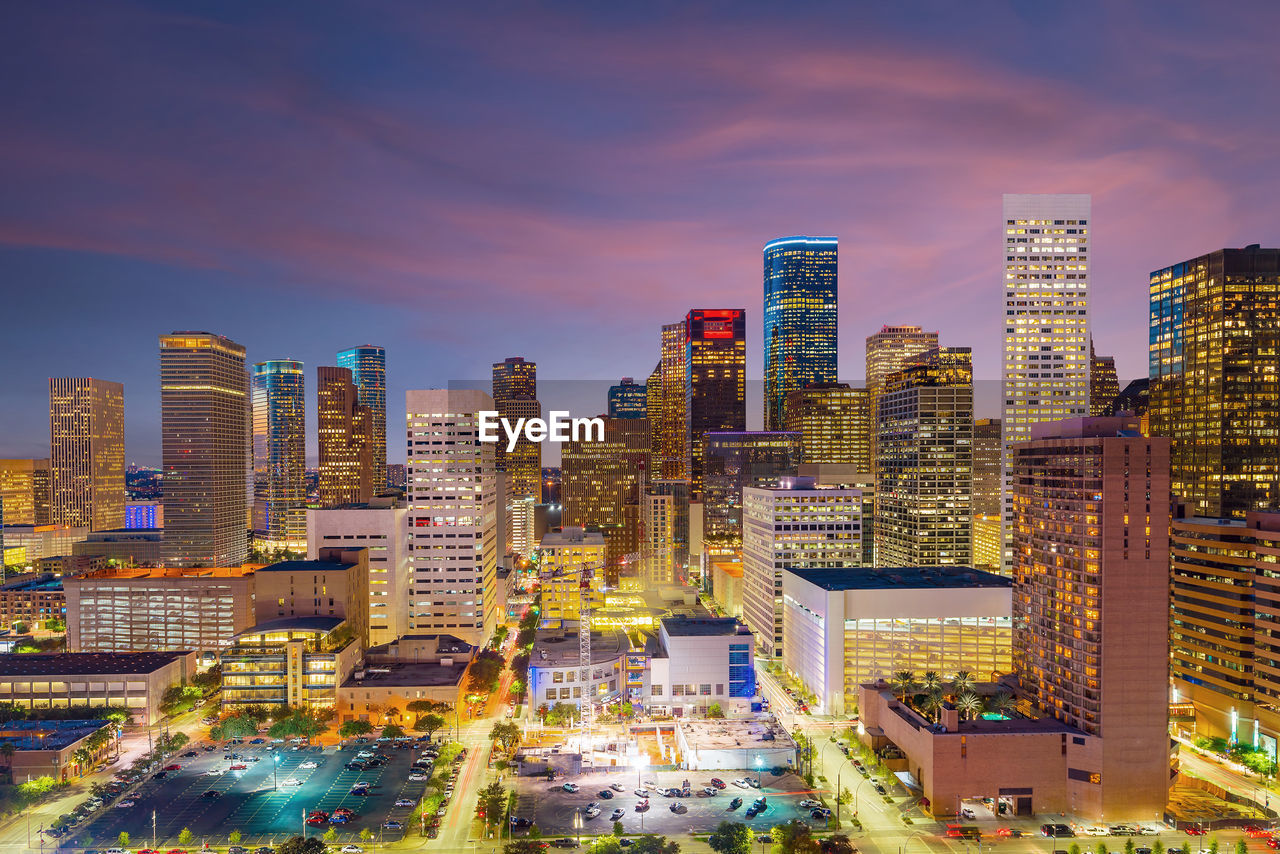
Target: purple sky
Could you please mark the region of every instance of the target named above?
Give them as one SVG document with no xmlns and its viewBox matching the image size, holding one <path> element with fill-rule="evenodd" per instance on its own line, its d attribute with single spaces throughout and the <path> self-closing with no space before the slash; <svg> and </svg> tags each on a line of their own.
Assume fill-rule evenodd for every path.
<svg viewBox="0 0 1280 854">
<path fill-rule="evenodd" d="M 342 348 L 371 341 L 389 349 L 389 423 L 403 418 L 403 389 L 487 376 L 489 363 L 517 353 L 538 361 L 543 380 L 644 378 L 657 360 L 659 326 L 698 306 L 748 309 L 749 377 L 760 376 L 761 246 L 771 238 L 806 232 L 840 237 L 841 378 L 862 378 L 864 337 L 884 323 L 917 323 L 941 331 L 944 344 L 973 346 L 980 379 L 997 378 L 1001 319 L 1001 192 L 1092 192 L 1093 321 L 1098 351 L 1117 355 L 1122 380 L 1145 374 L 1147 272 L 1217 247 L 1277 243 L 1280 56 L 1273 47 L 1280 7 L 1272 3 L 1013 3 L 786 4 L 700 3 L 646 4 L 141 4 L 11 4 L 0 39 L 0 306 L 0 457 L 47 454 L 47 376 L 87 374 L 125 382 L 129 459 L 158 463 L 157 334 L 174 329 L 210 329 L 246 344 L 251 361 L 292 356 L 307 363 L 312 406 L 314 369 Z"/>
</svg>

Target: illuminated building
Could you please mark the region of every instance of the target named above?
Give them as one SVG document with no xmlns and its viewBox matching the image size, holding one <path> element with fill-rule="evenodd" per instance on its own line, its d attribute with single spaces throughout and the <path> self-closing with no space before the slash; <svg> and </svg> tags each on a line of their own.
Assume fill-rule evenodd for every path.
<svg viewBox="0 0 1280 854">
<path fill-rule="evenodd" d="M 1030 438 L 1014 446 L 1014 616 L 1013 655 L 1018 684 L 1035 711 L 1082 732 L 1072 767 L 1082 772 L 1070 779 L 1076 815 L 1156 816 L 1164 810 L 1170 780 L 1168 724 L 1169 698 L 1170 518 L 1169 439 L 1140 437 L 1135 418 L 1076 418 L 1033 427 Z"/>
<path fill-rule="evenodd" d="M 703 541 L 718 541 L 736 546 L 741 544 L 743 525 L 743 490 L 748 487 L 767 488 L 777 487 L 783 477 L 796 475 L 801 459 L 800 435 L 793 432 L 750 431 L 746 432 L 710 432 L 705 435 L 703 514 Z"/>
<path fill-rule="evenodd" d="M 6 550 L 6 563 L 16 562 L 8 556 L 10 550 L 23 550 L 26 563 L 33 563 L 43 558 L 71 554 L 74 544 L 85 541 L 91 531 L 86 527 L 72 527 L 49 525 L 38 526 L 19 525 L 15 526 L 4 526 L 0 539 Z"/>
<path fill-rule="evenodd" d="M 11 627 L 16 623 L 25 623 L 31 630 L 40 631 L 48 629 L 46 624 L 52 620 L 66 620 L 66 601 L 61 579 L 50 573 L 33 573 L 16 576 L 0 585 L 0 626 Z"/>
<path fill-rule="evenodd" d="M 832 383 L 836 381 L 838 333 L 837 292 L 838 241 L 833 237 L 789 237 L 768 242 L 763 248 L 763 321 L 765 430 L 792 429 L 786 426 L 788 394 L 813 383 Z"/>
<path fill-rule="evenodd" d="M 780 596 L 783 603 L 783 664 L 790 673 L 816 696 L 814 714 L 843 715 L 856 709 L 859 685 L 880 679 L 891 680 L 896 672 L 910 670 L 918 678 L 930 669 L 946 676 L 965 670 L 982 678 L 1011 671 L 1011 587 L 1009 578 L 961 567 L 841 568 L 790 568 L 781 573 Z"/>
<path fill-rule="evenodd" d="M 885 380 L 891 375 L 901 370 L 918 356 L 939 346 L 939 332 L 925 332 L 920 326 L 906 325 L 883 325 L 880 331 L 865 338 L 866 386 L 869 398 L 868 403 L 871 421 L 870 450 L 871 474 L 875 473 L 878 465 L 877 432 L 875 424 L 878 410 L 878 396 Z M 874 533 L 869 525 L 868 533 Z"/>
<path fill-rule="evenodd" d="M 994 571 L 1001 572 L 1001 562 L 1003 551 L 1003 518 L 1001 514 L 974 514 L 971 521 L 973 561 L 974 567 Z"/>
<path fill-rule="evenodd" d="M 646 417 L 649 421 L 650 431 L 650 446 L 651 458 L 654 462 L 657 476 L 661 474 L 661 461 L 663 457 L 661 446 L 662 439 L 663 407 L 662 364 L 660 359 L 653 371 L 649 376 L 645 387 L 646 391 Z"/>
<path fill-rule="evenodd" d="M 74 527 L 86 526 L 93 530 L 105 530 L 123 527 L 125 498 L 124 463 L 124 409 L 122 384 L 90 378 L 50 378 L 49 383 L 50 429 L 50 499 L 52 524 Z"/>
<path fill-rule="evenodd" d="M 303 364 L 292 360 L 275 360 L 254 364 L 251 378 L 252 436 L 254 482 L 253 525 L 256 537 L 272 548 L 304 549 L 306 540 L 305 521 L 305 401 Z"/>
<path fill-rule="evenodd" d="M 746 488 L 743 492 L 743 554 L 742 611 L 745 622 L 756 634 L 756 641 L 766 657 L 781 658 L 783 654 L 783 574 L 787 569 L 810 569 L 833 570 L 858 565 L 862 555 L 861 495 L 857 490 L 816 487 L 812 478 L 785 478 L 778 488 Z"/>
<path fill-rule="evenodd" d="M 372 414 L 370 409 L 360 404 L 350 368 L 320 366 L 317 371 L 318 502 L 322 508 L 351 503 L 366 502 L 385 488 L 386 482 L 375 483 L 373 456 Z"/>
<path fill-rule="evenodd" d="M 711 582 L 710 587 L 711 597 L 727 616 L 742 617 L 743 589 L 743 566 L 741 562 L 721 561 L 713 561 L 709 575 Z"/>
<path fill-rule="evenodd" d="M 152 726 L 168 716 L 162 710 L 162 698 L 169 688 L 187 683 L 195 673 L 196 661 L 188 651 L 165 652 L 79 653 L 40 653 L 0 656 L 0 704 L 35 710 L 76 706 L 127 708 L 134 725 Z M 56 745 L 58 723 L 74 727 L 83 721 L 32 721 L 7 724 L 8 731 L 21 731 L 24 722 L 47 729 L 40 734 Z M 67 755 L 60 764 L 61 768 L 74 767 L 78 761 Z"/>
<path fill-rule="evenodd" d="M 499 416 L 508 419 L 513 424 L 519 419 L 542 418 L 542 409 L 537 397 L 536 364 L 519 357 L 511 357 L 492 365 L 492 398 Z M 508 474 L 508 491 L 511 497 L 533 495 L 536 504 L 541 502 L 541 443 L 531 441 L 522 431 L 512 452 L 507 451 L 505 442 L 495 443 L 495 468 Z"/>
<path fill-rule="evenodd" d="M 50 468 L 48 459 L 0 459 L 0 503 L 3 525 L 51 525 L 50 488 Z"/>
<path fill-rule="evenodd" d="M 608 395 L 608 411 L 609 417 L 620 418 L 646 418 L 648 407 L 648 394 L 646 385 L 637 385 L 631 377 L 623 377 L 619 384 L 610 387 Z"/>
<path fill-rule="evenodd" d="M 1091 337 L 1090 345 L 1090 416 L 1108 416 L 1113 414 L 1115 401 L 1120 392 L 1114 356 L 1096 356 Z"/>
<path fill-rule="evenodd" d="M 690 506 L 687 480 L 656 480 L 648 483 L 648 490 L 643 502 L 641 525 L 641 544 L 642 576 L 649 585 L 688 584 Z"/>
<path fill-rule="evenodd" d="M 578 621 L 583 596 L 590 610 L 603 604 L 603 573 L 606 551 L 605 537 L 597 532 L 587 532 L 581 527 L 565 527 L 561 531 L 545 534 L 539 543 L 539 584 L 541 592 L 541 617 L 543 625 L 554 625 L 567 620 Z M 586 580 L 583 576 L 584 569 L 588 570 Z"/>
<path fill-rule="evenodd" d="M 1273 509 L 1280 500 L 1280 250 L 1251 245 L 1242 249 L 1223 249 L 1153 272 L 1150 277 L 1150 434 L 1173 438 L 1173 494 L 1191 503 L 1194 516 L 1243 518 L 1249 510 Z"/>
<path fill-rule="evenodd" d="M 388 464 L 387 469 L 387 486 L 396 489 L 404 490 L 406 486 L 406 473 L 404 464 Z"/>
<path fill-rule="evenodd" d="M 129 530 L 142 530 L 163 529 L 164 525 L 163 504 L 159 501 L 127 501 L 125 507 L 125 520 L 124 529 Z"/>
<path fill-rule="evenodd" d="M 661 330 L 661 349 L 660 353 L 662 420 L 658 430 L 660 435 L 661 457 L 660 476 L 666 479 L 685 479 L 689 477 L 686 449 L 687 407 L 686 382 L 686 323 L 682 322 L 664 325 Z"/>
<path fill-rule="evenodd" d="M 745 309 L 695 309 L 688 312 L 685 323 L 685 381 L 684 385 L 685 417 L 684 453 L 692 497 L 698 501 L 702 499 L 704 437 L 708 432 L 742 431 L 746 429 L 745 404 Z"/>
<path fill-rule="evenodd" d="M 368 557 L 368 616 L 370 645 L 389 643 L 408 632 L 410 569 L 408 510 L 403 500 L 395 496 L 373 497 L 369 502 L 349 504 L 332 508 L 307 510 L 307 559 L 317 560 L 321 549 L 342 548 L 366 548 Z"/>
<path fill-rule="evenodd" d="M 318 547 L 316 559 L 284 561 L 259 568 L 255 573 L 255 620 L 260 624 L 275 620 L 314 616 L 336 617 L 345 621 L 362 648 L 369 648 L 369 550 L 367 546 L 349 544 L 339 547 Z"/>
<path fill-rule="evenodd" d="M 970 348 L 949 347 L 930 351 L 885 380 L 878 398 L 878 463 L 876 493 L 875 555 L 878 566 L 970 566 L 972 562 L 971 519 L 973 415 L 972 361 Z"/>
<path fill-rule="evenodd" d="M 379 494 L 387 483 L 386 440 L 386 360 L 384 348 L 370 345 L 364 345 L 337 353 L 337 366 L 349 369 L 358 391 L 359 403 L 369 409 L 372 428 L 372 446 L 374 493 Z"/>
<path fill-rule="evenodd" d="M 975 418 L 972 451 L 972 529 L 974 566 L 1000 572 L 1003 566 L 1003 522 L 1002 505 L 1003 483 L 1003 437 L 1000 419 Z"/>
<path fill-rule="evenodd" d="M 508 513 L 511 523 L 511 550 L 513 554 L 526 558 L 532 555 L 537 543 L 535 523 L 536 517 L 536 500 L 530 495 L 508 499 Z"/>
<path fill-rule="evenodd" d="M 480 390 L 414 390 L 406 393 L 408 502 L 412 568 L 409 626 L 410 633 L 452 634 L 469 643 L 483 644 L 497 622 L 498 513 L 502 510 L 495 476 L 493 444 L 479 441 L 478 412 L 495 409 L 492 398 Z"/>
<path fill-rule="evenodd" d="M 1090 195 L 1007 194 L 1003 195 L 1005 272 L 1003 292 L 1005 299 L 1004 352 L 1002 368 L 1002 425 L 1005 460 L 1004 508 L 1006 553 L 1002 565 L 1010 564 L 1012 485 L 1010 475 L 1014 443 L 1030 438 L 1032 425 L 1090 414 L 1089 235 Z"/>
<path fill-rule="evenodd" d="M 130 529 L 90 533 L 83 541 L 72 543 L 71 555 L 75 557 L 94 557 L 125 567 L 162 567 L 162 554 L 164 534 L 162 528 L 147 529 Z"/>
<path fill-rule="evenodd" d="M 567 527 L 593 528 L 603 532 L 606 542 L 606 567 L 602 577 L 611 585 L 617 585 L 623 556 L 639 551 L 641 478 L 647 478 L 649 467 L 649 427 L 646 419 L 605 417 L 604 441 L 573 440 L 562 445 L 561 482 L 562 524 Z"/>
<path fill-rule="evenodd" d="M 203 332 L 178 332 L 160 337 L 163 480 L 166 532 L 163 549 L 166 566 L 240 566 L 247 560 L 246 476 L 249 459 L 248 379 L 244 348 L 229 339 Z"/>
<path fill-rule="evenodd" d="M 856 466 L 848 464 L 821 464 L 802 463 L 798 469 L 798 475 L 803 478 L 812 478 L 815 486 L 857 490 L 861 493 L 862 545 L 862 557 L 859 565 L 866 567 L 875 566 L 874 551 L 873 521 L 875 512 L 875 477 L 870 473 L 858 470 Z"/>
<path fill-rule="evenodd" d="M 1144 436 L 1152 435 L 1150 429 L 1150 378 L 1145 377 L 1132 381 L 1122 390 L 1115 400 L 1113 414 L 1131 413 L 1140 419 L 1141 425 L 1141 431 Z"/>
<path fill-rule="evenodd" d="M 827 383 L 807 386 L 788 393 L 785 424 L 782 429 L 800 434 L 803 461 L 807 463 L 852 464 L 861 472 L 870 472 L 873 424 L 869 390 L 840 383 Z"/>
</svg>

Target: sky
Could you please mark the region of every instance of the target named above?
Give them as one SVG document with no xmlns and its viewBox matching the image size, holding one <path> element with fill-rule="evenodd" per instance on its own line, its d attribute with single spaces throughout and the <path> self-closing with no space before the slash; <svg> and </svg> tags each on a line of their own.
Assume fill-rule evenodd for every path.
<svg viewBox="0 0 1280 854">
<path fill-rule="evenodd" d="M 1280 203 L 1277 4 L 1152 2 L 652 3 L 104 3 L 8 4 L 0 44 L 0 458 L 48 455 L 47 377 L 88 375 L 125 383 L 128 460 L 159 464 L 158 335 L 183 328 L 218 332 L 247 346 L 249 359 L 300 358 L 308 367 L 309 433 L 314 434 L 314 368 L 349 346 L 372 342 L 388 348 L 388 425 L 402 422 L 404 390 L 488 379 L 490 363 L 516 354 L 537 361 L 542 382 L 645 379 L 658 359 L 659 328 L 695 308 L 746 308 L 749 378 L 761 377 L 762 245 L 796 233 L 840 238 L 840 379 L 857 383 L 864 374 L 864 338 L 888 322 L 940 331 L 943 345 L 973 347 L 978 380 L 996 388 L 1002 329 L 1002 192 L 1080 192 L 1093 194 L 1091 316 L 1098 353 L 1116 355 L 1122 382 L 1146 374 L 1147 273 L 1223 246 L 1276 245 Z"/>
</svg>

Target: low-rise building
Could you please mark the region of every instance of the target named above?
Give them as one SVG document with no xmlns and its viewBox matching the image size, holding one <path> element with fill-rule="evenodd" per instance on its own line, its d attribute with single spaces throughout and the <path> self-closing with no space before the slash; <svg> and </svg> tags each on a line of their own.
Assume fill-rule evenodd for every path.
<svg viewBox="0 0 1280 854">
<path fill-rule="evenodd" d="M 68 708 L 73 706 L 128 708 L 136 724 L 149 725 L 161 719 L 160 704 L 164 693 L 168 688 L 191 678 L 196 673 L 196 655 L 189 651 L 170 652 L 18 654 L 0 656 L 0 703 L 9 703 L 26 709 Z"/>
<path fill-rule="evenodd" d="M 733 617 L 670 617 L 662 620 L 656 638 L 646 647 L 649 654 L 648 696 L 642 704 L 654 713 L 682 716 L 705 714 L 712 704 L 719 705 L 723 712 L 747 712 L 756 693 L 752 631 Z"/>
<path fill-rule="evenodd" d="M 674 732 L 682 769 L 703 771 L 747 769 L 753 777 L 776 768 L 797 769 L 799 757 L 796 744 L 784 727 L 774 721 L 738 719 L 684 719 L 677 722 Z"/>
<path fill-rule="evenodd" d="M 611 702 L 620 696 L 620 687 L 625 677 L 626 654 L 631 650 L 631 643 L 625 631 L 613 629 L 591 632 L 590 674 L 584 683 L 580 674 L 579 638 L 576 624 L 568 624 L 559 629 L 539 631 L 536 636 L 528 670 L 529 716 L 536 720 L 538 707 L 564 703 L 581 708 L 585 694 L 597 704 Z"/>
<path fill-rule="evenodd" d="M 85 540 L 72 545 L 72 554 L 77 556 L 84 555 L 100 556 L 109 562 L 129 567 L 157 567 L 161 565 L 164 534 L 162 529 L 132 529 L 91 532 Z"/>
<path fill-rule="evenodd" d="M 449 703 L 456 709 L 461 708 L 464 676 L 468 665 L 476 650 L 474 646 L 450 635 L 406 635 L 390 643 L 369 650 L 363 661 L 339 687 L 337 698 L 338 721 L 365 720 L 376 724 L 397 723 L 406 726 L 415 720 L 418 714 L 409 708 L 414 701 L 427 700 Z"/>
<path fill-rule="evenodd" d="M 61 580 L 52 574 L 40 573 L 18 576 L 0 586 L 0 625 L 9 626 L 20 622 L 35 630 L 43 629 L 50 620 L 65 620 L 66 602 Z"/>
<path fill-rule="evenodd" d="M 360 659 L 362 649 L 353 627 L 340 616 L 305 615 L 285 617 L 262 622 L 235 636 L 221 654 L 223 709 L 231 711 L 250 704 L 278 708 L 285 705 L 301 708 L 335 707 L 337 687 L 352 671 Z"/>
<path fill-rule="evenodd" d="M 566 527 L 559 531 L 546 534 L 540 540 L 538 548 L 540 570 L 541 616 L 544 626 L 556 626 L 567 620 L 576 622 L 584 598 L 589 609 L 603 604 L 604 566 L 606 555 L 606 543 L 604 535 L 598 531 L 588 532 L 582 527 Z"/>
<path fill-rule="evenodd" d="M 742 604 L 743 566 L 741 562 L 725 561 L 713 561 L 711 565 L 711 594 L 714 601 L 730 616 L 742 617 Z"/>
<path fill-rule="evenodd" d="M 33 562 L 36 573 L 50 574 L 61 577 L 71 575 L 99 571 L 108 567 L 108 561 L 105 557 L 97 555 L 72 555 L 47 556 Z"/>
<path fill-rule="evenodd" d="M 907 669 L 918 675 L 931 670 L 947 675 L 966 670 L 987 681 L 1011 671 L 1012 580 L 982 571 L 956 567 L 888 568 L 853 567 L 841 569 L 789 569 L 783 573 L 784 630 L 783 665 L 818 698 L 814 713 L 841 715 L 854 707 L 859 685 Z"/>
<path fill-rule="evenodd" d="M 47 556 L 73 554 L 73 544 L 86 540 L 89 533 L 89 527 L 74 527 L 46 524 L 44 525 L 4 525 L 0 539 L 7 553 L 14 549 L 22 549 L 26 563 L 31 563 Z"/>
<path fill-rule="evenodd" d="M 367 547 L 318 548 L 316 560 L 286 561 L 259 568 L 255 573 L 256 594 L 255 618 L 260 623 L 295 617 L 314 616 L 334 617 L 347 622 L 363 650 L 369 646 L 369 551 Z"/>
<path fill-rule="evenodd" d="M 10 745 L 14 750 L 6 762 L 14 780 L 31 779 L 48 776 L 62 782 L 67 782 L 92 770 L 92 765 L 111 748 L 111 741 L 96 750 L 91 760 L 82 767 L 76 755 L 80 748 L 87 747 L 88 738 L 101 729 L 114 726 L 109 720 L 89 720 L 16 720 L 0 724 L 0 745 Z"/>
</svg>

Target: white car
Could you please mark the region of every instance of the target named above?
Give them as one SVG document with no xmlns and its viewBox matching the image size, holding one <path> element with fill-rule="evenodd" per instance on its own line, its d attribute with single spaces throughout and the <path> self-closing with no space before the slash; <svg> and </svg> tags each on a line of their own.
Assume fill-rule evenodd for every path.
<svg viewBox="0 0 1280 854">
<path fill-rule="evenodd" d="M 740 778 L 732 780 L 732 784 L 740 788 L 750 788 L 750 784 L 745 778 Z"/>
<path fill-rule="evenodd" d="M 301 779 L 293 778 L 288 778 L 280 784 L 287 787 L 298 787 L 303 785 L 303 781 Z"/>
<path fill-rule="evenodd" d="M 357 759 L 367 759 L 375 757 L 375 753 L 370 751 L 359 751 L 356 756 Z"/>
<path fill-rule="evenodd" d="M 625 787 L 622 783 L 618 782 L 610 783 L 610 788 L 617 792 L 621 793 L 625 791 Z"/>
<path fill-rule="evenodd" d="M 105 854 L 130 854 L 130 852 L 125 849 L 117 848 L 110 848 L 106 850 Z"/>
<path fill-rule="evenodd" d="M 127 801 L 122 801 L 116 804 L 116 808 L 131 808 L 136 805 L 135 801 L 129 800 L 125 800 Z"/>
<path fill-rule="evenodd" d="M 410 774 L 407 780 L 417 782 L 425 781 L 428 779 L 426 775 L 420 774 Z"/>
<path fill-rule="evenodd" d="M 591 807 L 584 811 L 585 819 L 592 819 L 600 815 L 601 810 L 597 807 Z"/>
<path fill-rule="evenodd" d="M 396 800 L 394 806 L 397 807 L 407 807 L 411 808 L 416 805 L 414 800 L 406 798 L 401 798 Z"/>
<path fill-rule="evenodd" d="M 301 769 L 306 769 L 308 770 L 317 768 L 318 764 L 314 761 L 308 761 L 301 763 L 298 767 Z"/>
<path fill-rule="evenodd" d="M 799 802 L 799 806 L 802 808 L 813 808 L 819 806 L 820 802 L 816 800 L 812 799 L 804 799 Z"/>
<path fill-rule="evenodd" d="M 220 769 L 216 768 L 212 768 L 205 772 L 205 776 L 219 776 L 224 772 Z"/>
<path fill-rule="evenodd" d="M 353 844 L 347 844 L 339 850 L 344 854 L 363 854 L 364 850 L 361 846 Z"/>
<path fill-rule="evenodd" d="M 1110 835 L 1110 829 L 1105 826 L 1091 826 L 1083 829 L 1083 833 L 1088 836 L 1101 837 Z"/>
</svg>

